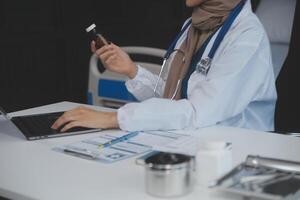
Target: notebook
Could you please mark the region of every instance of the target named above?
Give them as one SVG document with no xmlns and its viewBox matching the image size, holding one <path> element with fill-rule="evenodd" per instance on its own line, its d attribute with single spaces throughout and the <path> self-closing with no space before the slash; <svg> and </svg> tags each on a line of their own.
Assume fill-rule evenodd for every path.
<svg viewBox="0 0 300 200">
<path fill-rule="evenodd" d="M 52 129 L 51 127 L 53 124 L 64 112 L 59 112 L 39 114 L 21 116 L 13 117 L 9 117 L 3 108 L 0 107 L 0 112 L 5 118 L 13 123 L 16 127 L 16 128 L 20 130 L 26 138 L 28 140 L 33 140 L 49 138 L 65 136 L 80 134 L 86 133 L 97 132 L 101 130 L 102 129 L 88 128 L 78 127 L 72 128 L 67 131 L 63 132 L 59 132 L 62 127 L 56 130 Z"/>
</svg>

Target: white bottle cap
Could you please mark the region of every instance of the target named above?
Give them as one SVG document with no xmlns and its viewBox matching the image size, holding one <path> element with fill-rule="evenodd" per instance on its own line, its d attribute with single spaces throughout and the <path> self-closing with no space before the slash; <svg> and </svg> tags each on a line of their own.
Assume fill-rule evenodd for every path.
<svg viewBox="0 0 300 200">
<path fill-rule="evenodd" d="M 208 141 L 206 142 L 201 142 L 198 147 L 199 149 L 216 151 L 221 150 L 227 149 L 229 144 L 231 147 L 231 144 L 223 141 Z"/>
<path fill-rule="evenodd" d="M 97 25 L 94 24 L 90 25 L 87 29 L 86 27 L 86 32 L 89 32 L 95 28 L 96 26 Z"/>
</svg>

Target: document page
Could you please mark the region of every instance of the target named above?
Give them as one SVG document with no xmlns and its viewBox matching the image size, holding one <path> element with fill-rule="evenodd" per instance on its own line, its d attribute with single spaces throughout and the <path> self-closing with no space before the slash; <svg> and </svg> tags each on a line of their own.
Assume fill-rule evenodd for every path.
<svg viewBox="0 0 300 200">
<path fill-rule="evenodd" d="M 195 137 L 170 132 L 162 131 L 156 131 L 140 132 L 135 136 L 127 140 L 116 143 L 108 147 L 100 148 L 103 144 L 126 135 L 129 133 L 125 131 L 117 134 L 115 133 L 106 133 L 97 137 L 91 138 L 78 142 L 57 147 L 56 146 L 53 150 L 70 155 L 78 157 L 96 161 L 105 163 L 109 163 L 117 161 L 134 156 L 154 150 L 164 151 L 168 152 L 183 153 L 193 155 L 196 147 Z"/>
<path fill-rule="evenodd" d="M 199 138 L 193 136 L 183 135 L 177 135 L 176 139 L 175 139 L 164 144 L 158 144 L 158 143 L 153 145 L 153 150 L 167 152 L 184 154 L 188 155 L 192 155 L 192 156 L 196 154 L 198 146 L 197 144 L 199 143 Z M 176 135 L 173 133 L 169 133 L 174 135 Z"/>
</svg>

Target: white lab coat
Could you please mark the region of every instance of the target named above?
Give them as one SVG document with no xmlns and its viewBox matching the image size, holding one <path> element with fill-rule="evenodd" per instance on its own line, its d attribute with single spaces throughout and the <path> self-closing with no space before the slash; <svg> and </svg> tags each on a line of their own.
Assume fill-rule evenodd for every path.
<svg viewBox="0 0 300 200">
<path fill-rule="evenodd" d="M 204 127 L 214 125 L 220 125 L 240 127 L 261 130 L 270 131 L 274 129 L 274 112 L 277 95 L 276 93 L 274 76 L 269 41 L 265 32 L 257 17 L 253 14 L 250 2 L 248 0 L 241 12 L 234 22 L 218 49 L 212 62 L 210 70 L 207 76 L 197 72 L 193 73 L 188 82 L 188 99 L 172 100 L 153 97 L 153 91 L 157 78 L 157 76 L 139 66 L 137 74 L 135 78 L 126 82 L 127 89 L 138 99 L 142 101 L 138 103 L 129 103 L 119 109 L 117 115 L 119 124 L 121 129 L 130 131 L 137 130 L 160 130 L 191 129 Z M 208 45 L 202 57 L 207 57 L 217 34 L 215 34 Z M 187 30 L 182 36 L 177 43 L 178 48 L 187 36 Z M 163 87 L 159 87 L 159 93 L 163 95 Z"/>
</svg>

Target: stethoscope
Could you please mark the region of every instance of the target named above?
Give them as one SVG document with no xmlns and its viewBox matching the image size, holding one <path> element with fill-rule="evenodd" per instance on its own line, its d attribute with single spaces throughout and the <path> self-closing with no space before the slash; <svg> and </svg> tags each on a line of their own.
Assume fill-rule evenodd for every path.
<svg viewBox="0 0 300 200">
<path fill-rule="evenodd" d="M 212 37 L 210 37 L 194 55 L 192 59 L 191 67 L 195 69 L 191 70 L 202 74 L 205 76 L 207 76 L 211 66 L 212 61 L 218 48 L 235 20 L 241 11 L 247 0 L 242 0 L 232 11 L 221 27 L 211 48 L 207 56 L 202 58 L 204 51 Z M 156 97 L 157 88 L 162 78 L 162 74 L 168 60 L 173 53 L 179 53 L 183 54 L 183 58 L 182 62 L 185 62 L 184 52 L 179 49 L 175 49 L 176 44 L 186 30 L 191 26 L 192 20 L 190 19 L 184 26 L 180 32 L 175 38 L 169 47 L 166 53 L 163 58 L 163 62 L 153 91 Z M 178 80 L 174 93 L 171 98 L 172 101 L 177 94 L 178 90 L 181 80 Z"/>
</svg>

